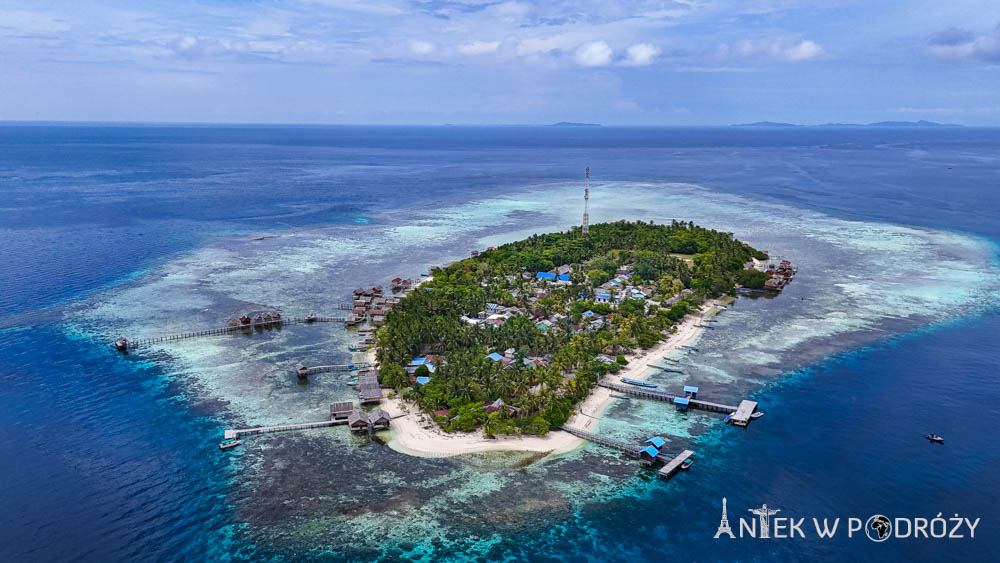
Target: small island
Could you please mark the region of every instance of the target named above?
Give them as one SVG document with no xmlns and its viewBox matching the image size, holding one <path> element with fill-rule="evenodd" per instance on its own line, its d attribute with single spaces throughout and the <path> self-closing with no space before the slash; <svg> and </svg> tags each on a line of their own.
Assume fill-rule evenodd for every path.
<svg viewBox="0 0 1000 563">
<path fill-rule="evenodd" d="M 431 272 L 431 277 L 409 293 L 386 315 L 375 336 L 376 347 L 370 353 L 379 366 L 382 385 L 396 390 L 390 410 L 402 416 L 416 406 L 425 424 L 431 419 L 441 434 L 453 435 L 481 430 L 475 438 L 482 441 L 510 435 L 546 435 L 550 429 L 564 424 L 591 394 L 598 380 L 606 374 L 634 375 L 642 365 L 629 366 L 629 356 L 697 332 L 688 315 L 738 287 L 763 288 L 772 275 L 753 267 L 768 256 L 726 233 L 675 221 L 667 225 L 621 221 L 590 226 L 589 235 L 576 228 L 567 232 L 539 235 L 493 248 Z M 424 424 L 421 439 L 431 437 Z M 533 449 L 553 450 L 543 444 Z M 460 448 L 451 453 L 477 450 Z"/>
</svg>

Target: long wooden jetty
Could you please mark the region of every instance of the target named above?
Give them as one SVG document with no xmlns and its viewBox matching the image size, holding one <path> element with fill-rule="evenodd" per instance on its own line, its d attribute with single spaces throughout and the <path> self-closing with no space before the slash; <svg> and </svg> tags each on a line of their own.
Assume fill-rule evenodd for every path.
<svg viewBox="0 0 1000 563">
<path fill-rule="evenodd" d="M 342 323 L 346 321 L 346 317 L 342 316 L 312 316 L 283 318 L 279 321 L 275 321 L 246 325 L 228 326 L 164 336 L 133 340 L 121 339 L 114 344 L 120 349 L 125 348 L 130 350 L 157 344 L 194 338 L 210 336 L 224 335 L 248 331 L 258 328 L 264 329 L 293 324 L 310 324 L 316 322 L 338 322 Z"/>
<path fill-rule="evenodd" d="M 301 363 L 296 365 L 296 371 L 299 377 L 301 378 L 320 373 L 358 371 L 372 368 L 371 363 L 365 362 L 357 362 L 359 363 L 326 365 L 309 367 Z"/>
<path fill-rule="evenodd" d="M 338 425 L 343 425 L 348 423 L 347 419 L 342 419 L 338 420 L 330 420 L 314 422 L 269 426 L 239 429 L 228 429 L 223 433 L 226 440 L 233 439 L 237 439 L 241 436 L 248 435 L 303 430 L 316 428 L 327 427 Z"/>
<path fill-rule="evenodd" d="M 559 429 L 585 440 L 621 451 L 634 458 L 640 458 L 640 454 L 646 446 L 618 440 L 565 425 L 561 425 Z M 665 463 L 659 472 L 664 478 L 669 478 L 681 468 L 683 464 L 693 456 L 694 452 L 690 450 L 686 450 L 676 455 L 664 452 L 659 452 L 653 461 Z"/>
<path fill-rule="evenodd" d="M 559 428 L 579 438 L 621 451 L 633 457 L 638 457 L 643 446 L 618 440 L 562 424 Z"/>
<path fill-rule="evenodd" d="M 689 398 L 685 395 L 675 395 L 670 393 L 614 383 L 599 381 L 598 385 L 618 392 L 655 400 L 673 403 L 675 398 L 682 398 L 687 399 L 689 408 L 721 413 L 730 414 L 733 424 L 740 426 L 746 426 L 757 407 L 757 401 L 742 400 L 739 406 L 734 406 L 711 402 L 693 398 Z"/>
</svg>

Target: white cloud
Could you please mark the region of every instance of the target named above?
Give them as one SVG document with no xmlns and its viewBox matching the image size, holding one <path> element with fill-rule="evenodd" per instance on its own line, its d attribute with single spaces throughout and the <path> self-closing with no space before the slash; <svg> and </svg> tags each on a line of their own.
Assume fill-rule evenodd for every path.
<svg viewBox="0 0 1000 563">
<path fill-rule="evenodd" d="M 803 40 L 797 44 L 783 50 L 782 54 L 786 60 L 793 61 L 799 61 L 812 59 L 822 55 L 824 51 L 820 45 L 810 40 Z"/>
<path fill-rule="evenodd" d="M 661 53 L 661 49 L 649 43 L 640 43 L 630 46 L 626 51 L 626 57 L 621 64 L 628 66 L 649 66 L 657 56 Z"/>
<path fill-rule="evenodd" d="M 458 49 L 462 54 L 471 56 L 492 53 L 497 51 L 500 46 L 500 41 L 493 41 L 489 42 L 479 41 L 473 41 L 459 46 Z"/>
<path fill-rule="evenodd" d="M 417 55 L 427 55 L 435 51 L 435 45 L 429 41 L 419 40 L 414 40 L 410 42 L 410 48 L 413 53 Z"/>
<path fill-rule="evenodd" d="M 717 55 L 722 59 L 739 58 L 768 58 L 781 61 L 794 62 L 809 60 L 822 56 L 825 52 L 819 44 L 811 40 L 790 41 L 779 39 L 764 39 L 762 40 L 744 40 L 736 42 L 731 45 L 721 45 L 717 51 Z"/>
<path fill-rule="evenodd" d="M 592 41 L 581 45 L 577 48 L 574 59 L 579 65 L 590 67 L 607 66 L 611 61 L 613 52 L 610 46 L 604 41 Z"/>
</svg>

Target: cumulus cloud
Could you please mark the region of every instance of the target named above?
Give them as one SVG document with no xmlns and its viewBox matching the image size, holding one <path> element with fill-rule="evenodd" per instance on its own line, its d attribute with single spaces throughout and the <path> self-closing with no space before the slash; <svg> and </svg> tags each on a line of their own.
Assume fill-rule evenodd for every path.
<svg viewBox="0 0 1000 563">
<path fill-rule="evenodd" d="M 410 42 L 410 48 L 412 52 L 417 55 L 427 55 L 435 51 L 435 45 L 429 41 L 421 40 L 414 40 Z"/>
<path fill-rule="evenodd" d="M 795 62 L 813 59 L 821 56 L 825 53 L 822 47 L 817 43 L 808 39 L 796 41 L 792 41 L 776 39 L 767 39 L 763 40 L 747 40 L 739 41 L 731 45 L 721 45 L 716 54 L 721 58 L 767 58 L 780 61 Z"/>
<path fill-rule="evenodd" d="M 611 63 L 613 52 L 610 46 L 605 41 L 592 41 L 580 45 L 575 52 L 574 59 L 581 66 L 593 67 L 606 66 Z"/>
<path fill-rule="evenodd" d="M 626 56 L 621 64 L 628 66 L 649 66 L 653 61 L 661 52 L 660 48 L 648 43 L 640 43 L 630 46 L 626 51 Z"/>
<path fill-rule="evenodd" d="M 823 54 L 823 50 L 821 46 L 813 41 L 809 40 L 803 40 L 798 43 L 784 49 L 781 54 L 784 58 L 790 61 L 801 61 L 815 58 Z"/>
<path fill-rule="evenodd" d="M 469 56 L 486 54 L 496 52 L 500 46 L 500 41 L 492 41 L 488 42 L 480 41 L 475 41 L 463 44 L 458 47 L 459 52 Z"/>
<path fill-rule="evenodd" d="M 977 35 L 970 31 L 956 28 L 947 29 L 931 37 L 928 43 L 929 50 L 935 55 L 946 58 L 976 60 L 991 63 L 1000 63 L 1000 24 L 990 33 Z"/>
</svg>

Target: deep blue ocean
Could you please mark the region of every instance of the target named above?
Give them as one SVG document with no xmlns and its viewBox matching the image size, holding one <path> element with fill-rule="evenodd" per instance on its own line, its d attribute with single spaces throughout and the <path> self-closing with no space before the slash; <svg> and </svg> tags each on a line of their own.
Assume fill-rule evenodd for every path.
<svg viewBox="0 0 1000 563">
<path fill-rule="evenodd" d="M 349 481 L 351 468 L 315 444 L 271 449 L 258 457 L 219 455 L 218 437 L 244 414 L 161 356 L 124 358 L 96 335 L 119 327 L 79 325 L 75 318 L 115 306 L 117 289 L 151 287 L 147 297 L 168 308 L 174 296 L 148 283 L 169 267 L 222 240 L 323 231 L 364 239 L 364 229 L 400 225 L 448 206 L 479 205 L 493 197 L 543 192 L 552 184 L 580 179 L 585 165 L 604 182 L 683 182 L 717 193 L 856 222 L 884 223 L 951 233 L 988 245 L 995 264 L 1000 233 L 1000 129 L 863 129 L 456 127 L 0 125 L 0 476 L 0 561 L 395 560 L 459 560 L 658 561 L 669 560 L 993 560 L 1000 547 L 1000 443 L 994 435 L 1000 422 L 1000 316 L 991 302 L 956 317 L 929 318 L 821 353 L 750 389 L 767 414 L 744 432 L 717 425 L 697 437 L 698 463 L 668 483 L 628 463 L 615 470 L 619 495 L 592 495 L 582 502 L 506 511 L 504 495 L 484 501 L 503 514 L 501 524 L 484 518 L 494 510 L 452 514 L 451 533 L 415 539 L 400 531 L 370 530 L 352 498 L 382 504 L 376 489 L 345 486 L 332 493 L 313 480 L 308 496 L 297 490 L 308 474 L 330 470 L 332 482 Z M 962 517 L 981 518 L 974 539 L 815 539 L 713 539 L 725 496 L 732 521 L 765 502 L 789 517 Z M 310 545 L 281 526 L 295 519 L 342 530 L 348 518 L 354 534 L 313 532 L 323 545 Z M 375 274 L 347 271 L 328 287 L 333 303 Z M 440 488 L 461 462 L 443 461 L 413 469 Z M 488 551 L 470 556 L 463 535 L 487 536 L 499 529 Z M 367 445 L 381 463 L 407 465 L 406 455 Z M 396 544 L 353 549 L 373 533 L 403 538 Z M 385 257 L 416 268 L 437 262 L 430 255 Z M 947 437 L 943 447 L 925 442 L 928 431 Z M 563 467 L 588 468 L 542 463 L 552 480 Z M 521 472 L 495 477 L 515 488 Z M 197 262 L 210 273 L 216 257 Z M 751 314 L 766 303 L 737 306 Z M 231 247 L 227 256 L 239 263 L 241 250 Z"/>
</svg>

